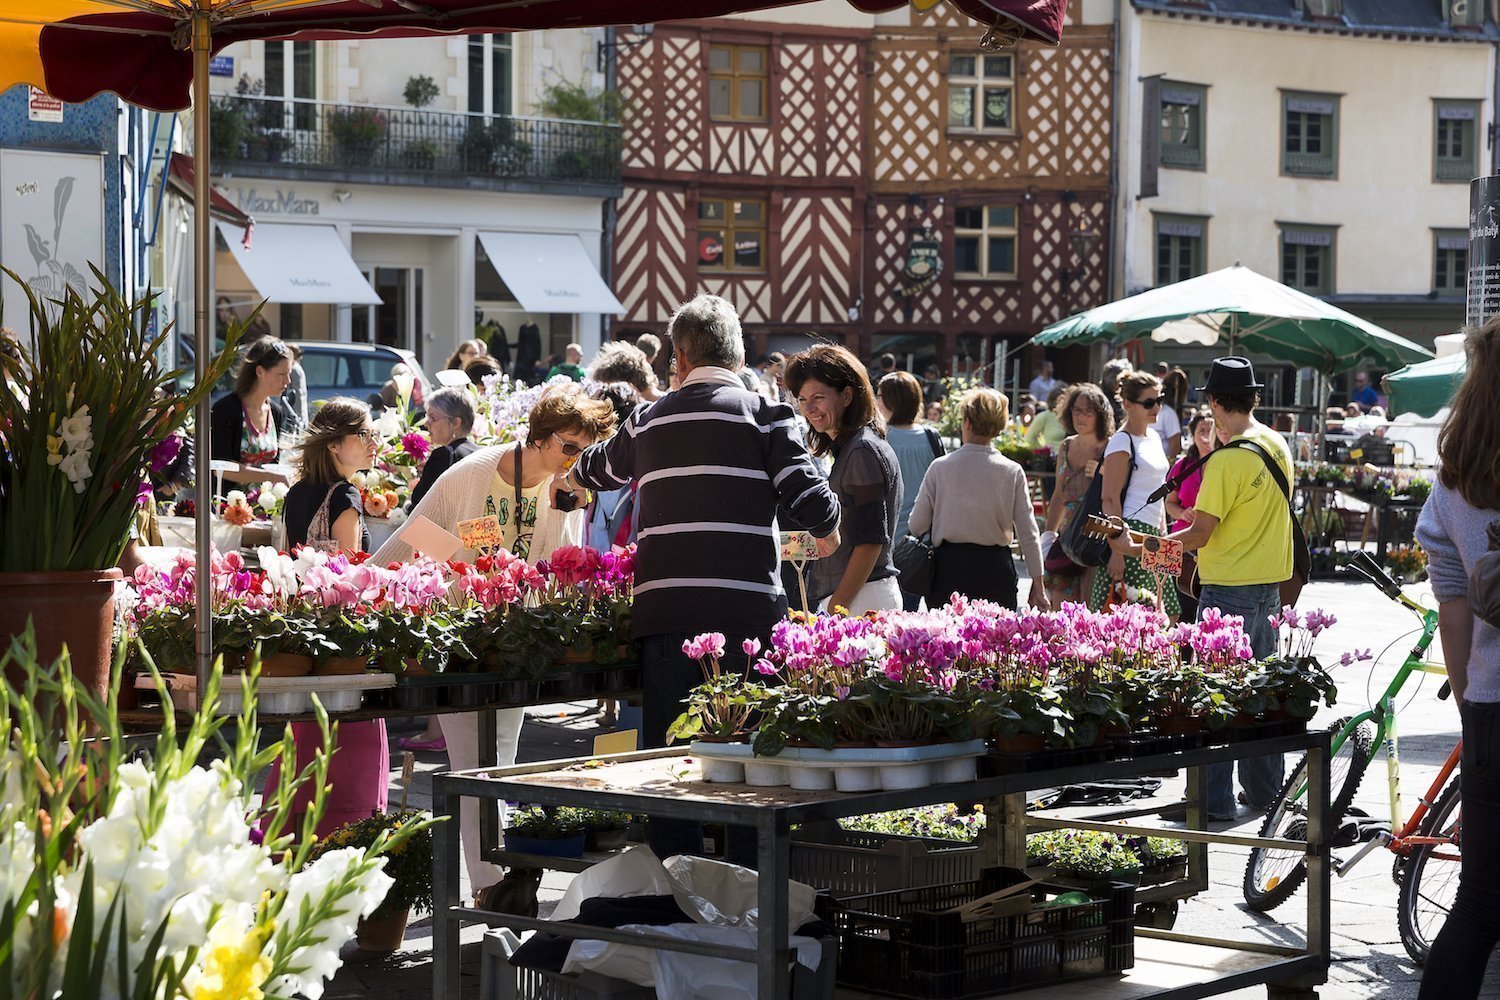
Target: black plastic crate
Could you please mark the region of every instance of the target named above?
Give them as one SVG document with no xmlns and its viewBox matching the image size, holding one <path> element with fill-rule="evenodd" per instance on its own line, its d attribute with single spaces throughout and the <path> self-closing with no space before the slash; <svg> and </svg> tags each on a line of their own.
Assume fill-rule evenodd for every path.
<svg viewBox="0 0 1500 1000">
<path fill-rule="evenodd" d="M 877 893 L 838 901 L 834 924 L 839 938 L 839 981 L 844 985 L 913 1000 L 963 1000 L 1070 980 L 1117 973 L 1133 966 L 1135 885 L 1110 882 L 1092 903 L 1065 907 L 1035 908 L 1026 913 L 984 916 L 965 921 L 961 913 L 945 912 L 1012 884 L 1025 875 L 1010 868 L 985 869 L 978 881 Z M 1034 904 L 1068 890 L 1062 886 L 1039 884 L 1032 889 Z"/>
<path fill-rule="evenodd" d="M 977 878 L 980 872 L 978 844 L 844 829 L 835 822 L 807 824 L 792 834 L 790 878 L 842 896 L 859 895 L 918 886 L 971 882 Z"/>
</svg>

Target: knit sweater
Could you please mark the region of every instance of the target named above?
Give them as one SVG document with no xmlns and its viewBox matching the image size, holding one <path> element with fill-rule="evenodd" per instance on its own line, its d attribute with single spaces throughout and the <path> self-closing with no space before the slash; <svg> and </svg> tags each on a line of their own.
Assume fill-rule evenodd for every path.
<svg viewBox="0 0 1500 1000">
<path fill-rule="evenodd" d="M 820 538 L 835 530 L 839 513 L 838 501 L 806 451 L 790 408 L 745 389 L 731 371 L 721 379 L 695 368 L 682 388 L 637 411 L 614 437 L 584 451 L 574 469 L 574 478 L 594 490 L 616 489 L 635 479 L 639 521 L 633 625 L 636 636 L 715 631 L 739 635 L 760 635 L 785 613 L 786 601 L 779 574 L 778 506 Z"/>
<path fill-rule="evenodd" d="M 987 444 L 964 444 L 960 449 L 932 463 L 925 476 L 910 517 L 909 528 L 915 536 L 930 532 L 933 547 L 949 542 L 1008 547 L 1014 537 L 1018 537 L 1028 573 L 1034 580 L 1042 576 L 1043 566 L 1039 535 L 1024 470 Z"/>
<path fill-rule="evenodd" d="M 1473 508 L 1457 490 L 1450 489 L 1439 482 L 1435 483 L 1418 519 L 1416 538 L 1428 555 L 1428 571 L 1435 596 L 1440 603 L 1466 598 L 1475 562 L 1488 551 L 1487 526 L 1500 517 L 1500 511 Z M 1500 631 L 1476 617 L 1468 665 L 1468 684 L 1464 700 L 1477 703 L 1500 703 Z"/>
<path fill-rule="evenodd" d="M 457 522 L 483 516 L 486 500 L 501 458 L 512 446 L 493 446 L 478 450 L 444 472 L 413 510 L 411 516 L 424 516 L 441 528 L 455 534 Z M 553 507 L 549 498 L 539 504 L 528 559 L 531 563 L 547 558 L 559 547 L 581 544 L 584 524 L 584 511 L 561 512 Z M 373 560 L 380 565 L 411 559 L 413 549 L 401 540 L 399 530 L 389 538 L 374 555 Z M 470 549 L 461 549 L 452 558 L 472 562 L 478 554 Z"/>
</svg>

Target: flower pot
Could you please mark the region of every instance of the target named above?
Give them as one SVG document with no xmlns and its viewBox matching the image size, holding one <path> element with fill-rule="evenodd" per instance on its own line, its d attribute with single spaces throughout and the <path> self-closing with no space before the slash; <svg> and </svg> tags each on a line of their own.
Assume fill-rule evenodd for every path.
<svg viewBox="0 0 1500 1000">
<path fill-rule="evenodd" d="M 963 757 L 942 761 L 936 761 L 932 763 L 932 783 L 936 784 L 955 783 L 971 781 L 975 779 L 977 772 L 977 757 Z"/>
<path fill-rule="evenodd" d="M 410 913 L 409 909 L 404 908 L 394 912 L 383 914 L 378 912 L 368 917 L 359 919 L 356 928 L 356 940 L 361 951 L 386 954 L 397 951 L 402 944 Z"/>
<path fill-rule="evenodd" d="M 35 633 L 39 661 L 47 665 L 56 660 L 65 645 L 69 652 L 71 670 L 80 685 L 101 701 L 106 700 L 111 685 L 112 641 L 115 584 L 123 578 L 122 570 L 112 568 L 104 570 L 15 573 L 0 573 L 0 642 L 25 632 L 30 620 Z"/>
<path fill-rule="evenodd" d="M 992 740 L 995 750 L 1001 753 L 1040 753 L 1045 747 L 1043 736 L 1021 733 L 1008 736 L 996 737 Z"/>
<path fill-rule="evenodd" d="M 281 652 L 264 658 L 261 667 L 261 677 L 292 677 L 305 676 L 312 672 L 313 664 L 312 658 L 306 655 Z"/>
<path fill-rule="evenodd" d="M 519 835 L 507 830 L 504 835 L 504 845 L 507 852 L 539 855 L 548 857 L 575 858 L 581 857 L 584 849 L 585 836 L 581 831 L 571 836 L 556 838 L 544 838 Z"/>
<path fill-rule="evenodd" d="M 544 694 L 548 697 L 565 701 L 589 697 L 594 693 L 596 674 L 579 670 L 571 670 L 561 676 L 547 679 L 544 683 Z"/>
<path fill-rule="evenodd" d="M 814 791 L 833 790 L 836 782 L 834 769 L 826 767 L 798 766 L 788 768 L 788 784 L 794 789 Z"/>
<path fill-rule="evenodd" d="M 624 826 L 612 829 L 598 829 L 586 831 L 585 838 L 585 848 L 587 852 L 601 853 L 623 849 L 628 841 L 628 828 Z"/>
<path fill-rule="evenodd" d="M 917 762 L 892 765 L 886 765 L 879 768 L 881 787 L 886 790 L 906 789 L 925 787 L 932 783 L 932 766 L 924 762 Z"/>
<path fill-rule="evenodd" d="M 712 783 L 743 783 L 746 777 L 744 765 L 738 761 L 707 757 L 700 757 L 699 761 L 703 780 Z"/>
<path fill-rule="evenodd" d="M 368 661 L 362 657 L 330 656 L 314 663 L 312 674 L 316 676 L 344 676 L 361 674 L 365 672 L 368 666 Z"/>
<path fill-rule="evenodd" d="M 858 792 L 879 790 L 881 786 L 881 768 L 872 766 L 859 766 L 847 765 L 834 768 L 836 789 L 841 792 Z"/>
<path fill-rule="evenodd" d="M 752 786 L 765 787 L 774 787 L 788 784 L 787 766 L 779 763 L 770 763 L 758 760 L 751 760 L 744 763 L 745 777 L 745 783 Z"/>
<path fill-rule="evenodd" d="M 594 656 L 592 650 L 585 652 L 578 652 L 570 648 L 552 662 L 559 664 L 569 664 L 590 663 L 594 662 Z"/>
<path fill-rule="evenodd" d="M 497 686 L 497 700 L 502 703 L 514 705 L 521 705 L 531 703 L 537 699 L 537 686 L 534 682 L 525 680 L 507 680 L 500 682 Z"/>
<path fill-rule="evenodd" d="M 1164 735 L 1183 735 L 1200 733 L 1206 728 L 1205 721 L 1199 716 L 1166 716 L 1155 720 L 1157 731 Z"/>
</svg>

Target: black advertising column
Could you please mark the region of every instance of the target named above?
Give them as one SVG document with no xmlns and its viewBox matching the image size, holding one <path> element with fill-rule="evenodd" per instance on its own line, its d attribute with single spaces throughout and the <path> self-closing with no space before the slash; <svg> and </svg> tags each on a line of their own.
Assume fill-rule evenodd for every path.
<svg viewBox="0 0 1500 1000">
<path fill-rule="evenodd" d="M 1466 324 L 1477 327 L 1500 311 L 1500 176 L 1477 177 L 1471 181 L 1471 198 L 1469 227 Z"/>
</svg>

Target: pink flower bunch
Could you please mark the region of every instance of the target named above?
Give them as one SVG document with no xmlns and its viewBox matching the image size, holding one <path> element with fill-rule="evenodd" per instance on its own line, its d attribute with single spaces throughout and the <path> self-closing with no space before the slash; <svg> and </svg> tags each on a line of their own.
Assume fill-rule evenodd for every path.
<svg viewBox="0 0 1500 1000">
<path fill-rule="evenodd" d="M 1334 614 L 1315 609 L 1301 614 L 1292 606 L 1283 606 L 1280 613 L 1269 617 L 1270 624 L 1281 634 L 1280 648 L 1284 656 L 1295 659 L 1312 655 L 1312 648 L 1317 637 L 1338 621 Z M 1352 663 L 1372 658 L 1367 650 L 1362 653 L 1346 654 L 1340 661 L 1340 665 L 1346 666 Z"/>
<path fill-rule="evenodd" d="M 1191 650 L 1197 662 L 1219 666 L 1227 666 L 1254 660 L 1253 650 L 1248 636 L 1245 632 L 1243 618 L 1237 615 L 1225 615 L 1215 608 L 1204 608 L 1199 623 L 1184 623 L 1174 628 L 1170 634 L 1171 642 Z"/>
<path fill-rule="evenodd" d="M 449 583 L 445 565 L 425 559 L 398 564 L 384 571 L 385 600 L 393 608 L 421 613 L 433 610 L 447 598 Z"/>
<path fill-rule="evenodd" d="M 472 566 L 464 563 L 450 563 L 449 567 L 457 576 L 457 590 L 486 610 L 491 611 L 507 607 L 523 600 L 530 594 L 544 589 L 545 581 L 540 572 L 521 558 L 506 552 L 500 552 L 493 556 L 481 557 Z"/>
<path fill-rule="evenodd" d="M 596 550 L 587 546 L 564 546 L 554 550 L 550 558 L 540 566 L 544 575 L 549 574 L 562 588 L 579 587 L 585 583 L 593 581 L 602 568 L 601 554 Z"/>
<path fill-rule="evenodd" d="M 425 461 L 432 448 L 430 440 L 421 432 L 412 431 L 404 434 L 401 438 L 401 446 L 404 452 L 413 458 L 416 462 L 420 463 Z"/>
<path fill-rule="evenodd" d="M 704 633 L 684 642 L 682 646 L 683 654 L 692 659 L 703 661 L 710 658 L 716 660 L 723 656 L 726 646 L 726 638 L 724 633 Z"/>
</svg>

